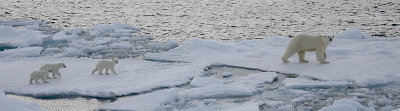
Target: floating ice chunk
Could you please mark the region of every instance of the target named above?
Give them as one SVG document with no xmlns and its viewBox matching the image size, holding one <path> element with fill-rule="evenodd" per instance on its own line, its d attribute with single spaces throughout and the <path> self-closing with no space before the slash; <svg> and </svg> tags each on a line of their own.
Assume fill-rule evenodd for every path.
<svg viewBox="0 0 400 111">
<path fill-rule="evenodd" d="M 0 44 L 10 44 L 12 48 L 13 47 L 22 47 L 37 46 L 42 44 L 42 38 L 44 37 L 41 33 L 41 32 L 29 30 L 25 28 L 16 28 L 5 26 L 0 26 Z"/>
<path fill-rule="evenodd" d="M 249 101 L 250 102 L 246 102 L 234 108 L 226 110 L 227 111 L 259 111 L 259 102 Z"/>
<path fill-rule="evenodd" d="M 362 105 L 358 102 L 348 99 L 344 98 L 345 99 L 336 100 L 333 104 L 333 105 L 326 107 L 325 107 L 318 111 L 363 111 L 367 109 L 366 107 Z"/>
<path fill-rule="evenodd" d="M 396 109 L 392 111 L 400 111 L 400 108 Z"/>
<path fill-rule="evenodd" d="M 216 104 L 217 100 L 215 99 L 204 99 L 203 102 L 205 105 L 214 104 Z"/>
<path fill-rule="evenodd" d="M 130 38 L 131 43 L 132 42 L 145 41 L 153 40 L 154 38 L 150 36 L 146 36 L 148 37 L 134 37 Z"/>
<path fill-rule="evenodd" d="M 105 45 L 100 45 L 92 47 L 87 47 L 81 50 L 84 52 L 87 53 L 93 53 L 102 51 L 107 49 L 109 48 Z"/>
<path fill-rule="evenodd" d="M 260 73 L 252 74 L 245 77 L 240 78 L 229 84 L 231 86 L 239 87 L 243 89 L 245 89 L 250 92 L 255 92 L 259 84 L 268 83 L 272 83 L 275 77 L 276 78 L 278 75 L 274 72 L 262 72 Z"/>
<path fill-rule="evenodd" d="M 13 58 L 18 57 L 36 57 L 40 56 L 40 54 L 43 50 L 43 48 L 41 47 L 25 47 L 27 48 L 23 48 L 13 49 L 7 50 L 0 52 L 0 57 L 9 57 Z"/>
<path fill-rule="evenodd" d="M 175 102 L 178 97 L 177 93 L 178 91 L 178 89 L 177 88 L 173 88 L 171 89 L 163 90 L 137 96 L 118 101 L 109 104 L 99 109 L 108 110 L 126 110 L 145 111 L 153 111 L 161 109 L 164 105 L 169 104 L 167 103 Z"/>
<path fill-rule="evenodd" d="M 73 34 L 77 35 L 81 35 L 85 32 L 84 29 L 80 28 L 74 28 L 76 29 L 66 30 L 64 31 L 66 35 L 73 35 Z"/>
<path fill-rule="evenodd" d="M 216 84 L 222 84 L 223 82 L 224 81 L 215 78 L 207 77 L 199 77 L 197 76 L 191 81 L 190 86 L 193 87 L 202 87 L 211 85 Z"/>
<path fill-rule="evenodd" d="M 352 27 L 345 30 L 345 31 L 340 33 L 335 36 L 336 39 L 366 39 L 371 38 L 371 36 L 366 34 L 363 34 L 362 30 L 358 28 Z"/>
<path fill-rule="evenodd" d="M 222 98 L 241 97 L 245 97 L 253 95 L 252 94 L 252 93 L 245 89 L 232 86 L 230 86 L 222 84 L 214 84 L 216 85 L 204 86 L 206 87 L 195 88 L 189 89 L 182 91 L 179 92 L 180 97 L 184 98 L 185 99 L 211 99 Z"/>
<path fill-rule="evenodd" d="M 109 45 L 109 48 L 114 49 L 133 49 L 133 47 L 130 43 L 124 42 L 120 42 L 122 43 L 113 43 Z"/>
<path fill-rule="evenodd" d="M 105 36 L 116 37 L 133 36 L 130 34 L 135 33 L 137 33 L 136 32 L 141 30 L 132 26 L 130 26 L 126 24 L 117 23 L 113 23 L 111 24 L 101 24 L 94 26 L 95 27 L 91 30 L 93 31 L 89 31 L 89 35 L 92 36 Z"/>
<path fill-rule="evenodd" d="M 103 37 L 99 39 L 97 39 L 97 38 L 91 42 L 91 44 L 96 45 L 102 45 L 110 43 L 114 41 L 115 40 L 117 39 L 108 37 Z"/>
<path fill-rule="evenodd" d="M 290 100 L 290 102 L 297 103 L 306 101 L 310 101 L 316 98 L 316 96 L 312 94 L 307 94 L 305 95 L 300 97 Z"/>
<path fill-rule="evenodd" d="M 64 53 L 62 53 L 54 55 L 56 57 L 85 57 L 88 55 L 82 51 L 82 50 L 74 48 L 66 48 Z"/>
<path fill-rule="evenodd" d="M 283 84 L 285 84 L 285 87 L 288 88 L 298 89 L 299 88 L 327 88 L 339 86 L 347 86 L 352 84 L 348 82 L 334 81 L 316 81 L 303 78 L 288 78 L 283 81 Z"/>
<path fill-rule="evenodd" d="M 78 38 L 80 36 L 74 33 L 66 33 L 65 31 L 61 31 L 57 33 L 53 36 L 53 40 L 74 40 Z"/>
<path fill-rule="evenodd" d="M 224 78 L 228 78 L 234 75 L 230 72 L 223 72 L 222 77 Z"/>
<path fill-rule="evenodd" d="M 34 103 L 25 102 L 9 97 L 7 97 L 1 90 L 0 92 L 0 109 L 6 111 L 44 111 L 46 110 L 42 108 L 38 105 Z"/>
<path fill-rule="evenodd" d="M 69 44 L 70 47 L 80 49 L 85 47 L 85 46 L 77 42 L 73 42 Z"/>
<path fill-rule="evenodd" d="M 153 42 L 149 45 L 151 49 L 160 50 L 167 51 L 171 49 L 175 48 L 179 46 L 179 42 L 178 44 L 177 40 L 173 39 L 168 39 L 170 40 L 166 40 L 168 41 L 164 43 L 157 42 Z"/>
</svg>

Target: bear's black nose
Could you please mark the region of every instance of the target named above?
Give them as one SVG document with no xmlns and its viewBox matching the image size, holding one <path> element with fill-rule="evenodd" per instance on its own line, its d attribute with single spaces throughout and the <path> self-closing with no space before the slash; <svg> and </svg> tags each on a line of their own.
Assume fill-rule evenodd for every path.
<svg viewBox="0 0 400 111">
<path fill-rule="evenodd" d="M 332 38 L 330 38 L 329 41 L 332 41 Z"/>
</svg>

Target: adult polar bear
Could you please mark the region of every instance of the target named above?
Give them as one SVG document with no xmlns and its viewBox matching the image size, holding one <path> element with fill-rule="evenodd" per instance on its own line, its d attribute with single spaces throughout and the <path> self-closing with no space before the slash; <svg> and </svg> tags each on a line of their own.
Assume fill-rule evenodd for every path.
<svg viewBox="0 0 400 111">
<path fill-rule="evenodd" d="M 309 61 L 305 60 L 305 52 L 308 51 L 316 51 L 316 55 L 317 61 L 318 61 L 322 64 L 330 63 L 325 59 L 327 58 L 326 51 L 327 46 L 333 41 L 333 36 L 329 36 L 319 35 L 315 36 L 306 34 L 298 34 L 300 35 L 296 35 L 294 38 L 293 37 L 289 43 L 285 53 L 282 57 L 282 61 L 285 63 L 289 62 L 288 59 L 296 53 L 298 54 L 299 58 L 299 62 L 307 62 Z"/>
</svg>

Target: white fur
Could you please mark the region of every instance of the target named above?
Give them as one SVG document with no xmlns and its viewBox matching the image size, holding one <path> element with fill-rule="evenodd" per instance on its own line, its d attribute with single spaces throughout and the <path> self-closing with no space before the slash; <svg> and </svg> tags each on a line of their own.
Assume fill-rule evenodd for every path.
<svg viewBox="0 0 400 111">
<path fill-rule="evenodd" d="M 115 72 L 114 66 L 118 63 L 118 59 L 114 59 L 110 61 L 108 60 L 103 60 L 97 63 L 96 67 L 97 68 L 93 69 L 92 74 L 94 74 L 94 72 L 98 71 L 99 73 L 99 75 L 103 75 L 102 73 L 104 68 L 105 69 L 106 69 L 105 73 L 108 75 L 109 74 L 108 71 L 110 68 L 111 70 L 114 74 L 118 74 Z"/>
<path fill-rule="evenodd" d="M 319 35 L 315 36 L 304 34 L 298 34 L 300 35 L 296 35 L 294 38 L 293 37 L 289 43 L 285 53 L 282 57 L 282 61 L 286 63 L 286 62 L 290 62 L 287 60 L 296 53 L 298 54 L 299 58 L 299 62 L 307 62 L 309 61 L 305 60 L 305 52 L 309 52 L 314 51 L 316 52 L 316 56 L 317 60 L 318 61 L 322 64 L 330 63 L 325 59 L 327 58 L 326 51 L 327 46 L 333 41 L 333 36 L 329 36 Z"/>
<path fill-rule="evenodd" d="M 52 76 L 54 78 L 56 78 L 56 74 L 60 79 L 61 77 L 61 73 L 58 71 L 62 68 L 66 68 L 65 64 L 63 63 L 59 63 L 55 64 L 46 64 L 41 67 L 40 70 L 43 70 L 47 68 L 47 69 L 51 70 Z M 50 78 L 49 75 L 46 75 L 46 78 Z"/>
<path fill-rule="evenodd" d="M 43 69 L 45 70 L 36 71 L 32 72 L 30 76 L 29 84 L 33 84 L 33 80 L 36 84 L 40 83 L 38 81 L 39 79 L 43 81 L 43 83 L 48 83 L 46 80 L 46 75 L 47 75 L 52 71 L 49 69 Z"/>
</svg>

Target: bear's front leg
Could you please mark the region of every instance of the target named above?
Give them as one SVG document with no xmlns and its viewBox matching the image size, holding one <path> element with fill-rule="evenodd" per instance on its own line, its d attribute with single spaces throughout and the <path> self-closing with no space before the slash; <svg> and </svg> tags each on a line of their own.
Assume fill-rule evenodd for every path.
<svg viewBox="0 0 400 111">
<path fill-rule="evenodd" d="M 117 74 L 115 71 L 114 67 L 112 67 L 111 70 L 114 74 Z"/>
<path fill-rule="evenodd" d="M 109 69 L 110 68 L 106 68 L 106 73 L 105 71 L 106 75 L 109 75 L 108 71 Z"/>
<path fill-rule="evenodd" d="M 321 62 L 319 63 L 322 64 L 326 64 L 330 62 L 325 61 L 325 57 L 324 56 L 325 51 L 322 49 L 317 49 L 316 52 L 317 61 Z"/>
<path fill-rule="evenodd" d="M 30 77 L 29 84 L 33 84 L 33 79 L 31 78 Z"/>
</svg>

